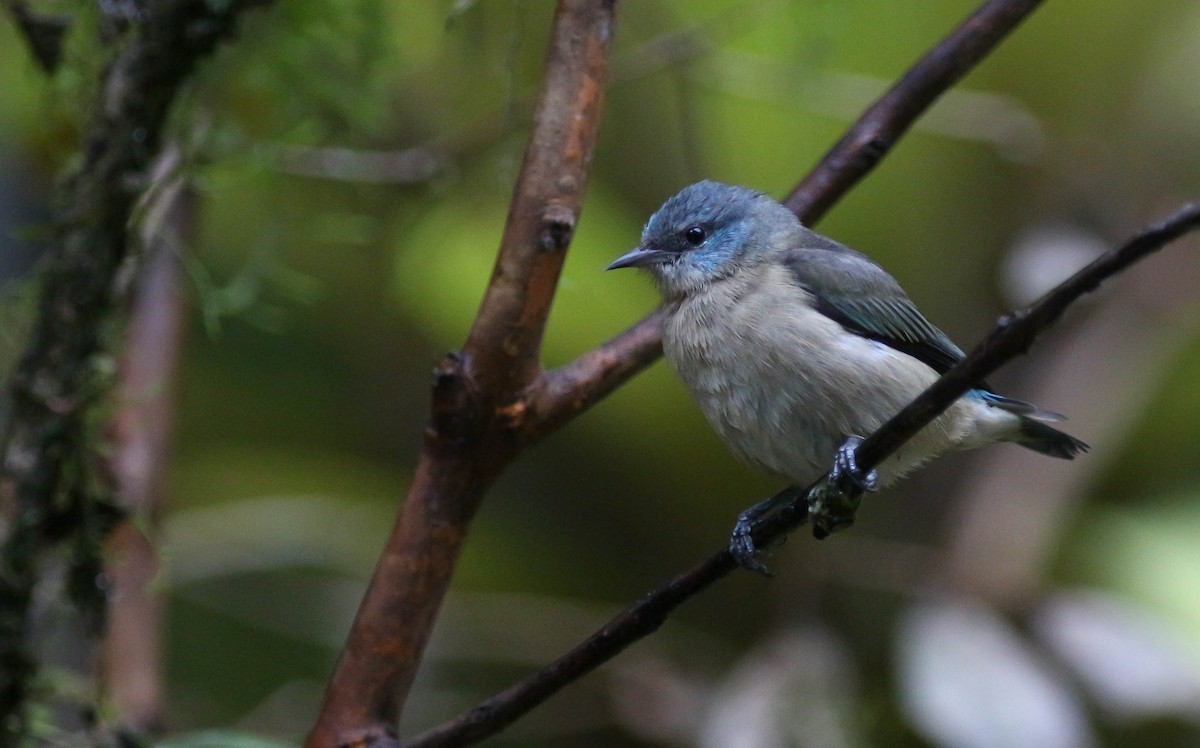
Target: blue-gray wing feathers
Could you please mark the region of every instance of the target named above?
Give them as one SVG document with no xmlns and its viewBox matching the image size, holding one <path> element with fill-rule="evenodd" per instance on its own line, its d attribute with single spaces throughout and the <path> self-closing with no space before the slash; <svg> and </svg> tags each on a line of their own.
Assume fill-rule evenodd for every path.
<svg viewBox="0 0 1200 748">
<path fill-rule="evenodd" d="M 864 255 L 809 231 L 805 247 L 790 250 L 783 258 L 795 282 L 812 296 L 815 309 L 854 333 L 879 342 L 918 359 L 941 375 L 964 357 L 963 351 L 922 315 L 894 278 Z M 1086 444 L 1041 422 L 1065 420 L 1063 416 L 1023 401 L 993 393 L 982 381 L 970 394 L 993 406 L 1022 416 L 1022 424 L 1018 443 L 1051 456 L 1070 458 L 1088 448 Z"/>
<path fill-rule="evenodd" d="M 941 374 L 964 356 L 963 352 L 946 335 L 923 316 L 894 279 L 877 265 L 859 253 L 826 239 L 828 246 L 806 247 L 789 252 L 784 259 L 796 282 L 813 296 L 816 310 L 841 324 L 852 332 L 877 341 L 917 358 Z"/>
</svg>

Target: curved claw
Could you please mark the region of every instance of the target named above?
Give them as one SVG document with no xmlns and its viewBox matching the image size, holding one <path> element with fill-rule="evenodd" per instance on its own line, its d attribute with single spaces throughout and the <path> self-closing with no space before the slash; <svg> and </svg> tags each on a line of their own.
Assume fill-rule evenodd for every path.
<svg viewBox="0 0 1200 748">
<path fill-rule="evenodd" d="M 814 538 L 822 539 L 837 531 L 850 527 L 853 523 L 863 493 L 878 489 L 879 480 L 877 470 L 862 471 L 857 464 L 857 449 L 863 440 L 860 436 L 850 436 L 837 451 L 829 478 L 813 487 L 809 494 L 809 518 L 812 524 Z"/>
<path fill-rule="evenodd" d="M 843 486 L 847 481 L 855 488 L 862 492 L 873 491 L 877 490 L 879 481 L 877 471 L 873 469 L 865 473 L 859 469 L 857 462 L 857 449 L 864 439 L 857 436 L 850 436 L 839 448 L 835 456 L 832 472 L 832 479 Z"/>
<path fill-rule="evenodd" d="M 758 518 L 749 511 L 740 514 L 732 532 L 729 545 L 729 552 L 738 565 L 750 571 L 772 578 L 775 574 L 759 560 L 762 553 L 756 546 L 752 534 L 754 528 Z"/>
</svg>

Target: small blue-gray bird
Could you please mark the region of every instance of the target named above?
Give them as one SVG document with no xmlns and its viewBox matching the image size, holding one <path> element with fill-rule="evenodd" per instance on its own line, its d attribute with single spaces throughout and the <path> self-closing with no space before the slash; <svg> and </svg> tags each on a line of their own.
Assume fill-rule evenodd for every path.
<svg viewBox="0 0 1200 748">
<path fill-rule="evenodd" d="M 853 473 L 854 446 L 907 404 L 965 355 L 943 332 L 924 318 L 893 277 L 867 257 L 803 226 L 793 213 L 768 196 L 747 188 L 706 181 L 687 187 L 667 201 L 648 221 L 638 247 L 614 261 L 608 269 L 635 267 L 647 270 L 662 293 L 664 314 L 662 328 L 665 357 L 690 392 L 713 427 L 739 459 L 799 486 L 808 486 L 836 465 Z M 981 388 L 970 391 L 869 474 L 852 476 L 864 488 L 887 485 L 939 454 L 1008 440 L 1052 457 L 1071 459 L 1088 447 L 1083 442 L 1045 424 L 1063 417 Z M 731 547 L 741 564 L 761 570 L 747 528 L 739 525 Z"/>
</svg>

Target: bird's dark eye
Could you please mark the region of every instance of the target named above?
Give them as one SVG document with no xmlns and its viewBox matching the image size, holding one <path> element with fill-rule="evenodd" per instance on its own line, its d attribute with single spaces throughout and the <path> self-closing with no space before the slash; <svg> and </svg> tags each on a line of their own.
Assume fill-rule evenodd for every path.
<svg viewBox="0 0 1200 748">
<path fill-rule="evenodd" d="M 686 242 L 693 246 L 698 246 L 704 242 L 707 238 L 707 231 L 702 227 L 697 225 L 687 229 L 682 233 Z"/>
</svg>

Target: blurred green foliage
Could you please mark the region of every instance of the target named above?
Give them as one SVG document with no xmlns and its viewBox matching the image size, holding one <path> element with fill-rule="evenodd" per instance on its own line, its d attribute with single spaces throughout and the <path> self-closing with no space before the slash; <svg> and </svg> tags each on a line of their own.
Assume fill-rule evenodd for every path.
<svg viewBox="0 0 1200 748">
<path fill-rule="evenodd" d="M 237 39 L 203 67 L 174 117 L 173 136 L 200 199 L 187 259 L 190 306 L 172 470 L 162 586 L 169 598 L 169 746 L 257 745 L 251 733 L 290 742 L 303 736 L 405 484 L 423 431 L 431 364 L 463 341 L 491 270 L 536 94 L 552 8 L 551 2 L 400 3 L 381 0 L 291 1 L 248 18 Z M 1108 591 L 1179 627 L 1187 648 L 1200 652 L 1200 604 L 1192 582 L 1200 565 L 1200 493 L 1197 296 L 1200 274 L 1191 238 L 1081 310 L 999 379 L 1017 396 L 1070 391 L 1070 379 L 1110 368 L 1124 375 L 1046 406 L 1071 413 L 1072 431 L 1096 446 L 1056 488 L 1053 516 L 1014 516 L 995 535 L 1049 527 L 1039 581 L 1014 602 L 953 582 L 954 541 L 971 473 L 987 460 L 946 459 L 898 490 L 867 500 L 859 528 L 819 545 L 799 535 L 773 558 L 774 582 L 739 574 L 689 605 L 661 632 L 499 738 L 521 745 L 716 745 L 732 724 L 780 725 L 780 712 L 808 715 L 793 733 L 807 742 L 750 742 L 746 745 L 923 745 L 938 741 L 935 729 L 906 713 L 891 648 L 893 622 L 933 588 L 983 598 L 997 610 L 1020 615 L 1053 590 L 1082 584 Z M 1107 246 L 1200 190 L 1199 10 L 1185 0 L 1145 4 L 1054 0 L 932 109 L 873 174 L 829 215 L 820 229 L 878 258 L 952 337 L 969 345 L 1011 301 L 1001 268 L 1013 245 L 1045 223 L 1063 223 Z M 564 271 L 545 346 L 545 365 L 559 365 L 625 328 L 657 303 L 648 282 L 600 270 L 637 240 L 641 225 L 662 199 L 703 176 L 785 194 L 866 105 L 974 6 L 961 0 L 896 3 L 885 0 L 641 0 L 622 4 L 610 90 L 584 213 Z M 407 733 L 444 719 L 552 657 L 621 605 L 722 544 L 736 511 L 776 488 L 729 457 L 664 366 L 657 365 L 519 461 L 500 481 L 481 511 L 404 726 Z M 8 175 L 34 171 L 36 181 L 0 180 L 0 201 L 51 200 L 52 176 L 68 168 L 106 50 L 92 13 L 79 10 L 64 69 L 49 82 L 30 61 L 11 23 L 0 23 L 0 167 Z M 1104 744 L 1144 745 L 1164 734 L 1200 741 L 1195 717 L 1165 709 L 1127 722 L 1089 706 L 1090 727 Z M 1091 317 L 1124 303 L 1137 322 L 1135 335 L 1095 334 L 1078 371 L 1050 375 L 1042 364 L 1088 334 Z M 10 367 L 29 316 L 28 281 L 6 282 L 1 361 Z M 1030 456 L 1020 470 L 1048 476 L 1069 468 Z M 0 226 L 1 252 L 31 226 Z M 756 686 L 788 684 L 756 701 Z"/>
</svg>

